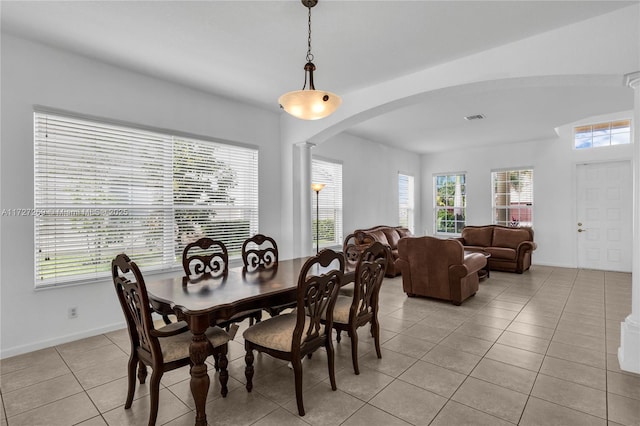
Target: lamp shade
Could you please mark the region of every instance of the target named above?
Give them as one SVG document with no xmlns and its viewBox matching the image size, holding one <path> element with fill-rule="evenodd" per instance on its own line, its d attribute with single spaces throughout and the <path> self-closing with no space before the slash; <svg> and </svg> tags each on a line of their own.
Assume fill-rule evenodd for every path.
<svg viewBox="0 0 640 426">
<path fill-rule="evenodd" d="M 330 92 L 319 90 L 299 90 L 286 93 L 281 96 L 278 101 L 282 108 L 288 113 L 297 118 L 307 120 L 314 120 L 323 118 L 332 114 L 340 105 L 342 101 L 340 97 Z"/>
<path fill-rule="evenodd" d="M 325 184 L 323 183 L 312 183 L 311 187 L 313 191 L 317 192 L 317 193 L 321 191 L 325 186 Z"/>
</svg>

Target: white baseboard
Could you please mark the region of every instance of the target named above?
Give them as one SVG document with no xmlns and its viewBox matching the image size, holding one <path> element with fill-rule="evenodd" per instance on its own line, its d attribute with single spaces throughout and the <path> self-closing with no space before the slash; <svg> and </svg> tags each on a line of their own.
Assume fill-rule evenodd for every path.
<svg viewBox="0 0 640 426">
<path fill-rule="evenodd" d="M 567 264 L 548 262 L 536 262 L 531 265 L 533 267 L 535 266 L 548 267 L 565 268 L 576 269 L 576 266 Z"/>
<path fill-rule="evenodd" d="M 113 324 L 107 326 L 62 336 L 59 336 L 52 339 L 31 343 L 26 345 L 0 349 L 0 359 L 2 359 L 55 346 L 77 340 L 122 329 L 126 327 L 125 321 Z"/>
</svg>

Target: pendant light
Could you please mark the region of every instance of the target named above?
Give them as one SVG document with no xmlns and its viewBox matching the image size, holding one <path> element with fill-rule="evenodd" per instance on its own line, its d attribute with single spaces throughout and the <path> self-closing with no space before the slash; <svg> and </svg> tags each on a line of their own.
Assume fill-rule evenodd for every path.
<svg viewBox="0 0 640 426">
<path fill-rule="evenodd" d="M 312 61 L 315 58 L 311 52 L 311 8 L 317 4 L 318 0 L 301 0 L 302 4 L 308 8 L 308 49 L 306 57 L 307 62 L 304 67 L 305 75 L 304 85 L 302 90 L 294 91 L 283 94 L 278 100 L 280 107 L 293 116 L 305 120 L 314 120 L 323 118 L 333 113 L 341 105 L 341 98 L 337 95 L 328 91 L 316 90 L 314 85 L 313 74 L 316 68 Z M 308 80 L 310 88 L 306 89 Z"/>
</svg>

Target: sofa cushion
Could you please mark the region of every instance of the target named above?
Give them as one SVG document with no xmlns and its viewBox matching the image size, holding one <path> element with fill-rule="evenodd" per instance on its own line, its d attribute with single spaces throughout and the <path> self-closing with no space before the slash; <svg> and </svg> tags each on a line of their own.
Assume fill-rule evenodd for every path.
<svg viewBox="0 0 640 426">
<path fill-rule="evenodd" d="M 530 235 L 528 231 L 524 229 L 514 228 L 504 228 L 496 227 L 494 230 L 492 246 L 497 247 L 506 247 L 516 249 L 521 242 L 530 240 Z"/>
<path fill-rule="evenodd" d="M 368 231 L 367 233 L 371 235 L 378 241 L 385 245 L 390 245 L 384 232 L 382 229 L 376 229 L 374 230 Z"/>
<path fill-rule="evenodd" d="M 486 247 L 487 246 L 476 246 L 464 245 L 465 254 L 467 252 L 480 252 L 485 251 Z"/>
<path fill-rule="evenodd" d="M 400 238 L 400 236 L 398 232 L 397 232 L 395 228 L 384 228 L 383 231 L 392 250 L 397 248 L 397 244 Z"/>
<path fill-rule="evenodd" d="M 412 236 L 412 234 L 410 230 L 406 228 L 400 227 L 396 228 L 395 228 L 401 238 L 403 237 Z"/>
<path fill-rule="evenodd" d="M 492 244 L 493 227 L 487 226 L 489 227 L 481 227 L 477 228 L 471 227 L 467 227 L 463 228 L 462 235 L 464 239 L 464 246 L 473 246 L 486 247 L 497 244 Z"/>
<path fill-rule="evenodd" d="M 495 259 L 512 260 L 516 260 L 516 250 L 511 248 L 497 247 L 488 247 L 484 249 L 487 253 L 491 254 L 491 258 Z"/>
</svg>

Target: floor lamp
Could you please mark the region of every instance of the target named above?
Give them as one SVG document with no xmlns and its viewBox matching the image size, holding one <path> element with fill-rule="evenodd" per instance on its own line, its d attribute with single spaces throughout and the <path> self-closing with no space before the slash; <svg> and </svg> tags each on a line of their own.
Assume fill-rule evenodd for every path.
<svg viewBox="0 0 640 426">
<path fill-rule="evenodd" d="M 325 184 L 321 183 L 312 183 L 311 187 L 316 193 L 316 252 L 318 255 L 319 251 L 319 193 L 325 186 Z"/>
</svg>

